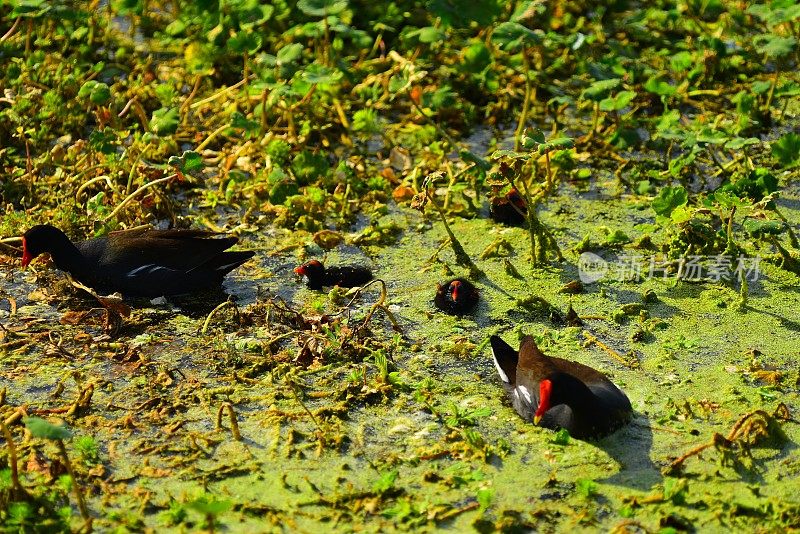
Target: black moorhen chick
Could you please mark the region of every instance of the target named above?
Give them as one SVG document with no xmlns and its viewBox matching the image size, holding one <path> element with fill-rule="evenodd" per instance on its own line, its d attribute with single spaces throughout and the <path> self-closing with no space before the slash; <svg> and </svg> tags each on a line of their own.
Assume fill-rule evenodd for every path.
<svg viewBox="0 0 800 534">
<path fill-rule="evenodd" d="M 314 290 L 319 290 L 327 286 L 337 286 L 350 288 L 361 286 L 372 280 L 373 276 L 371 271 L 367 268 L 362 266 L 335 266 L 326 268 L 319 260 L 311 260 L 294 269 L 295 273 L 307 277 L 307 288 Z"/>
<path fill-rule="evenodd" d="M 81 283 L 103 293 L 121 292 L 125 296 L 155 297 L 181 295 L 208 290 L 220 285 L 225 275 L 255 255 L 252 251 L 225 251 L 239 241 L 236 237 L 212 238 L 214 232 L 184 229 L 160 230 L 147 228 L 113 232 L 105 237 L 74 243 L 60 230 L 50 225 L 36 225 L 23 235 L 23 250 L 22 267 L 26 266 L 41 253 L 49 253 L 57 268 L 67 272 Z"/>
<path fill-rule="evenodd" d="M 475 307 L 479 298 L 479 294 L 477 289 L 472 283 L 465 279 L 461 278 L 456 278 L 441 284 L 437 284 L 437 292 L 434 298 L 434 303 L 436 307 L 448 314 L 455 315 L 462 315 L 467 313 Z"/>
<path fill-rule="evenodd" d="M 494 221 L 513 226 L 520 226 L 526 221 L 527 206 L 525 201 L 518 191 L 513 188 L 505 195 L 492 198 L 490 204 L 490 216 Z"/>
<path fill-rule="evenodd" d="M 527 421 L 552 429 L 564 428 L 576 439 L 598 438 L 611 433 L 626 423 L 632 415 L 632 407 L 626 395 L 601 372 L 582 364 L 544 355 L 539 349 L 531 336 L 526 336 L 521 343 L 519 353 L 497 336 L 491 336 L 490 341 L 495 365 L 516 411 Z"/>
</svg>

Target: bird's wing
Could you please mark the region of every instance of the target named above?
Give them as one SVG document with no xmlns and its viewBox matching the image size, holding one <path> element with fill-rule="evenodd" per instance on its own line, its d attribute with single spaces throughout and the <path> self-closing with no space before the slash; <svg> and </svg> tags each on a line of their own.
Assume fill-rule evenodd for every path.
<svg viewBox="0 0 800 534">
<path fill-rule="evenodd" d="M 108 234 L 109 237 L 116 238 L 131 239 L 139 237 L 168 238 L 180 239 L 193 238 L 207 238 L 222 234 L 219 232 L 191 229 L 157 229 L 145 226 L 130 229 L 113 231 Z"/>
<path fill-rule="evenodd" d="M 109 236 L 101 261 L 107 267 L 123 271 L 130 271 L 143 266 L 150 265 L 183 271 L 188 271 L 201 266 L 214 259 L 239 240 L 234 237 L 213 239 L 205 237 L 197 231 L 171 230 L 152 230 L 137 236 Z"/>
<path fill-rule="evenodd" d="M 555 357 L 550 357 L 550 360 L 557 370 L 573 376 L 577 378 L 588 385 L 594 383 L 607 383 L 613 385 L 605 374 L 593 368 L 575 361 L 571 361 Z"/>
<path fill-rule="evenodd" d="M 498 336 L 490 336 L 490 342 L 493 359 L 496 368 L 501 379 L 505 385 L 513 385 L 516 381 L 516 374 L 518 359 L 518 353 L 509 345 Z"/>
</svg>

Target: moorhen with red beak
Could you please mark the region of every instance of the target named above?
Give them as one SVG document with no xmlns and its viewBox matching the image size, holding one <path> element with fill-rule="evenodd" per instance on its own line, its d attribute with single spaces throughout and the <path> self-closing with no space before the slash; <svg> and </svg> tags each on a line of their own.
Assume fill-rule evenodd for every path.
<svg viewBox="0 0 800 534">
<path fill-rule="evenodd" d="M 462 315 L 467 313 L 475 307 L 479 298 L 479 294 L 477 289 L 472 283 L 465 279 L 461 278 L 456 278 L 441 284 L 437 284 L 437 292 L 434 298 L 434 303 L 436 307 L 448 314 L 455 315 Z"/>
<path fill-rule="evenodd" d="M 520 226 L 526 221 L 527 205 L 524 199 L 516 189 L 512 188 L 506 195 L 495 197 L 491 199 L 490 206 L 490 215 L 493 220 L 511 226 Z"/>
<path fill-rule="evenodd" d="M 626 395 L 602 373 L 583 364 L 545 355 L 539 349 L 531 336 L 525 336 L 518 352 L 497 336 L 492 336 L 490 340 L 495 366 L 516 411 L 526 420 L 550 429 L 566 429 L 572 437 L 579 439 L 598 438 L 609 434 L 628 422 L 632 414 L 632 407 Z"/>
<path fill-rule="evenodd" d="M 311 260 L 294 269 L 295 273 L 307 277 L 307 288 L 314 290 L 319 290 L 324 287 L 333 286 L 347 287 L 348 288 L 361 286 L 372 280 L 373 274 L 368 268 L 360 266 L 341 266 L 325 267 L 319 260 Z"/>
<path fill-rule="evenodd" d="M 114 232 L 105 237 L 74 243 L 60 230 L 50 225 L 36 225 L 23 234 L 23 251 L 22 266 L 26 267 L 34 258 L 43 253 L 49 253 L 57 268 L 68 273 L 81 283 L 103 293 L 119 292 L 126 296 L 139 297 L 152 297 L 182 295 L 209 290 L 220 285 L 225 275 L 252 257 L 253 251 L 225 251 L 239 241 L 236 237 L 211 238 L 217 233 L 198 230 L 179 229 L 163 230 L 145 228 Z"/>
</svg>

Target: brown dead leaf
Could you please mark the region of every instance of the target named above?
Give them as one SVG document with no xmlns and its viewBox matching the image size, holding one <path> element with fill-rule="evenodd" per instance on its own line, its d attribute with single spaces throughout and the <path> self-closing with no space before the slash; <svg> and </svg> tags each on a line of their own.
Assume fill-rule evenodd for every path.
<svg viewBox="0 0 800 534">
<path fill-rule="evenodd" d="M 421 105 L 422 99 L 422 91 L 420 87 L 418 86 L 413 86 L 410 92 L 410 96 L 413 102 L 418 105 Z"/>
<path fill-rule="evenodd" d="M 49 300 L 49 296 L 45 292 L 40 289 L 36 289 L 27 295 L 27 299 L 33 302 L 46 302 Z"/>
<path fill-rule="evenodd" d="M 157 468 L 152 466 L 146 465 L 139 471 L 139 475 L 150 478 L 164 478 L 172 475 L 172 470 L 166 469 Z"/>
<path fill-rule="evenodd" d="M 783 379 L 783 375 L 780 371 L 762 370 L 757 370 L 750 373 L 754 378 L 770 385 L 776 386 L 781 384 Z"/>
<path fill-rule="evenodd" d="M 391 167 L 385 167 L 381 172 L 382 177 L 388 180 L 390 183 L 397 184 L 399 181 L 395 172 Z"/>
<path fill-rule="evenodd" d="M 42 475 L 49 476 L 50 474 L 50 467 L 45 457 L 35 450 L 32 450 L 28 458 L 25 468 L 26 472 L 31 473 L 38 473 Z"/>
<path fill-rule="evenodd" d="M 401 185 L 394 189 L 392 195 L 394 200 L 397 202 L 407 201 L 413 199 L 415 194 L 414 190 L 410 187 L 405 185 Z"/>
<path fill-rule="evenodd" d="M 313 241 L 323 249 L 329 250 L 334 248 L 343 242 L 344 238 L 340 233 L 330 230 L 320 230 L 313 235 Z"/>
<path fill-rule="evenodd" d="M 104 307 L 122 317 L 130 317 L 131 313 L 131 308 L 123 302 L 122 298 L 115 295 L 111 295 L 109 296 L 98 296 L 97 299 Z"/>
<path fill-rule="evenodd" d="M 60 323 L 64 325 L 78 325 L 83 323 L 88 313 L 84 311 L 77 311 L 71 310 L 64 313 L 60 319 Z"/>
<path fill-rule="evenodd" d="M 106 471 L 104 465 L 100 464 L 96 465 L 90 469 L 88 471 L 89 476 L 96 477 L 102 477 L 104 476 Z"/>
</svg>

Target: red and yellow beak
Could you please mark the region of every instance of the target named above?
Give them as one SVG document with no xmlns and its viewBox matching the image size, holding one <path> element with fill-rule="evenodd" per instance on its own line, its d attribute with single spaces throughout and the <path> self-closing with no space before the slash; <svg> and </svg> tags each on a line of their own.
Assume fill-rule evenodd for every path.
<svg viewBox="0 0 800 534">
<path fill-rule="evenodd" d="M 538 425 L 544 414 L 551 408 L 551 401 L 550 403 L 552 388 L 552 383 L 549 379 L 545 379 L 540 382 L 540 387 L 539 404 L 533 418 L 534 424 Z"/>
<path fill-rule="evenodd" d="M 23 237 L 23 254 L 21 262 L 23 268 L 27 267 L 34 258 L 29 251 L 26 243 Z"/>
<path fill-rule="evenodd" d="M 306 270 L 305 269 L 302 265 L 297 267 L 294 270 L 295 273 L 299 275 L 304 275 L 306 274 Z"/>
<path fill-rule="evenodd" d="M 455 281 L 451 283 L 452 293 L 452 299 L 453 301 L 458 302 L 458 291 L 462 284 L 458 281 Z"/>
</svg>

